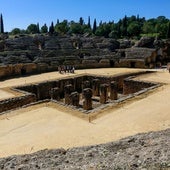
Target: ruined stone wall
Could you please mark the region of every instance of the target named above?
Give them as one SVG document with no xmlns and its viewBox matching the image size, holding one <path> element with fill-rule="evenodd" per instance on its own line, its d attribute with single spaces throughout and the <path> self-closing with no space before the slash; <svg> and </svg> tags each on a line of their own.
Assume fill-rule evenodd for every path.
<svg viewBox="0 0 170 170">
<path fill-rule="evenodd" d="M 115 67 L 120 67 L 135 68 L 146 68 L 145 61 L 143 60 L 136 60 L 132 59 L 134 60 L 126 59 L 121 59 L 119 62 L 115 63 Z M 135 64 L 132 64 L 133 63 Z"/>
<path fill-rule="evenodd" d="M 36 101 L 36 96 L 33 94 L 26 94 L 26 95 L 18 97 L 7 99 L 0 102 L 0 113 L 5 111 L 10 110 L 21 107 L 28 104 L 32 103 Z"/>
<path fill-rule="evenodd" d="M 76 69 L 93 68 L 118 67 L 151 68 L 155 66 L 156 60 L 157 55 L 160 55 L 162 59 L 161 64 L 163 60 L 165 65 L 170 59 L 170 45 L 169 41 L 165 42 L 165 46 L 164 48 L 158 45 L 159 48 L 153 44 L 153 39 L 148 38 L 142 39 L 132 49 L 129 41 L 124 41 L 122 46 L 122 43 L 112 39 L 100 37 L 66 36 L 31 35 L 33 36 L 24 35 L 26 36 L 20 37 L 21 36 L 11 39 L 6 39 L 0 43 L 0 78 L 5 78 L 11 76 L 39 73 L 52 71 L 56 71 L 59 65 L 74 65 Z M 155 49 L 161 49 L 161 53 Z"/>
<path fill-rule="evenodd" d="M 2 66 L 0 68 L 0 78 L 5 78 L 13 76 L 23 75 L 37 73 L 39 68 L 39 65 L 32 63 L 29 63 L 25 64 L 17 64 L 11 65 L 13 64 Z M 44 72 L 47 70 L 42 70 L 39 72 Z"/>
<path fill-rule="evenodd" d="M 147 82 L 140 81 L 136 81 L 128 78 L 129 79 L 125 79 L 123 82 L 123 94 L 126 95 L 134 93 L 141 90 L 145 88 L 148 88 L 154 85 L 155 85 L 155 84 Z"/>
</svg>

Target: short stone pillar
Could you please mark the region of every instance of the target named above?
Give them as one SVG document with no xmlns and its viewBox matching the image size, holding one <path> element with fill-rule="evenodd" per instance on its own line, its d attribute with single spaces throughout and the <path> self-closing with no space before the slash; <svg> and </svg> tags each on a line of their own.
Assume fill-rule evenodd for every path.
<svg viewBox="0 0 170 170">
<path fill-rule="evenodd" d="M 73 87 L 70 83 L 68 86 L 67 84 L 64 88 L 64 94 L 65 100 L 65 104 L 68 104 L 69 105 L 71 101 L 70 99 L 70 95 L 73 91 Z"/>
<path fill-rule="evenodd" d="M 118 85 L 116 81 L 112 81 L 110 84 L 110 99 L 113 100 L 117 100 L 118 98 Z"/>
<path fill-rule="evenodd" d="M 50 91 L 50 95 L 52 100 L 53 99 L 59 101 L 60 99 L 60 89 L 58 87 L 54 87 L 56 88 L 52 88 Z"/>
<path fill-rule="evenodd" d="M 83 81 L 82 84 L 82 89 L 89 88 L 90 88 L 90 81 L 86 80 L 88 81 Z"/>
<path fill-rule="evenodd" d="M 79 105 L 80 96 L 78 92 L 72 92 L 70 96 L 70 103 L 71 105 L 76 106 L 78 107 Z"/>
<path fill-rule="evenodd" d="M 83 105 L 83 109 L 86 110 L 91 110 L 92 108 L 92 89 L 88 88 L 85 89 L 84 88 L 82 93 L 84 98 Z"/>
<path fill-rule="evenodd" d="M 95 96 L 99 96 L 100 94 L 100 80 L 98 79 L 93 79 L 92 85 L 93 95 Z"/>
<path fill-rule="evenodd" d="M 108 98 L 108 84 L 103 84 L 101 85 L 100 86 L 100 102 L 101 104 L 105 104 Z"/>
</svg>

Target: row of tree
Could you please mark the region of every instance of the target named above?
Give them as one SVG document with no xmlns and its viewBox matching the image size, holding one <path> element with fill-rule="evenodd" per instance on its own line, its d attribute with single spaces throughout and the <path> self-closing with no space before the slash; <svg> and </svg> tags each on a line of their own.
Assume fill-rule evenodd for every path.
<svg viewBox="0 0 170 170">
<path fill-rule="evenodd" d="M 34 24 L 30 24 L 27 28 L 26 30 L 22 30 L 19 28 L 15 28 L 9 33 L 13 35 L 20 34 L 33 34 L 40 33 L 59 34 L 63 35 L 68 34 L 87 34 L 99 36 L 103 36 L 107 38 L 109 37 L 112 38 L 139 38 L 139 37 L 144 35 L 151 36 L 158 36 L 161 38 L 170 38 L 170 20 L 168 19 L 164 16 L 159 16 L 159 17 L 146 20 L 144 17 L 140 18 L 139 15 L 137 16 L 125 17 L 121 19 L 116 23 L 114 21 L 110 22 L 103 22 L 97 23 L 96 19 L 95 18 L 92 25 L 89 16 L 87 24 L 81 16 L 78 22 L 73 21 L 63 20 L 61 23 L 58 19 L 55 25 L 52 21 L 50 26 L 48 27 L 45 23 L 40 29 L 39 24 L 40 23 Z M 4 33 L 3 19 L 1 13 L 0 24 L 0 33 Z"/>
</svg>

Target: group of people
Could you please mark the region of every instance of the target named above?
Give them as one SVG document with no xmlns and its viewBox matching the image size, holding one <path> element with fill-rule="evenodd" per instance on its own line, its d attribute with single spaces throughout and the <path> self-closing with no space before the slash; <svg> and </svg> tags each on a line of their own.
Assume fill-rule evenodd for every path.
<svg viewBox="0 0 170 170">
<path fill-rule="evenodd" d="M 60 65 L 62 66 L 58 66 L 58 70 L 60 74 L 65 73 L 74 73 L 75 71 L 75 67 L 70 65 Z"/>
</svg>

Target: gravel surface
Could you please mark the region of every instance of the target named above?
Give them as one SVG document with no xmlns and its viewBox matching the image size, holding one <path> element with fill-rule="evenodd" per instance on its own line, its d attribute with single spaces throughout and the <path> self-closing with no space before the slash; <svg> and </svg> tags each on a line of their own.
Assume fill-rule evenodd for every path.
<svg viewBox="0 0 170 170">
<path fill-rule="evenodd" d="M 118 141 L 94 146 L 81 147 L 77 148 L 72 148 L 67 150 L 63 149 L 47 150 L 43 150 L 32 154 L 26 155 L 12 156 L 5 158 L 0 158 L 0 169 L 5 170 L 11 169 L 26 170 L 42 169 L 43 170 L 91 170 L 110 170 L 114 169 L 121 170 L 132 169 L 151 170 L 170 169 L 170 129 L 168 129 L 163 131 L 146 133 L 140 134 L 122 139 Z"/>
</svg>

